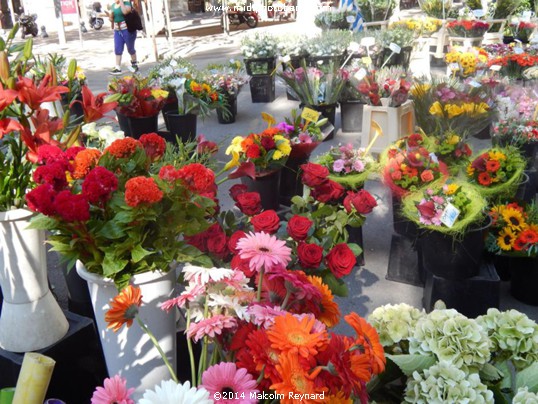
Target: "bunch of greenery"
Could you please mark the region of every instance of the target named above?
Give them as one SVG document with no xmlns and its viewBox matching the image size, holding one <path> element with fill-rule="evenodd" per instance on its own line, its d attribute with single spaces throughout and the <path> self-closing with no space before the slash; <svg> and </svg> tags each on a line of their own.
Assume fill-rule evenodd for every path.
<svg viewBox="0 0 538 404">
<path fill-rule="evenodd" d="M 419 4 L 421 9 L 427 16 L 442 19 L 453 18 L 457 17 L 457 11 L 453 8 L 453 4 L 452 0 L 419 0 Z"/>
<path fill-rule="evenodd" d="M 387 21 L 391 16 L 396 4 L 395 0 L 358 0 L 357 3 L 363 17 L 364 21 L 368 22 L 379 21 Z"/>
<path fill-rule="evenodd" d="M 323 30 L 335 29 L 339 29 L 346 30 L 350 28 L 350 24 L 347 20 L 348 16 L 356 17 L 356 12 L 348 10 L 338 9 L 330 9 L 332 10 L 322 11 L 316 15 L 314 21 L 315 25 Z"/>
<path fill-rule="evenodd" d="M 310 38 L 306 45 L 306 48 L 310 56 L 343 56 L 352 40 L 352 34 L 350 31 L 336 30 L 329 30 L 324 32 L 311 38 Z"/>
<path fill-rule="evenodd" d="M 397 25 L 393 26 L 390 26 L 389 29 L 380 32 L 380 38 L 382 42 L 384 48 L 388 48 L 391 43 L 394 43 L 402 48 L 412 46 L 415 38 L 415 31 L 412 30 L 402 25 Z"/>
</svg>

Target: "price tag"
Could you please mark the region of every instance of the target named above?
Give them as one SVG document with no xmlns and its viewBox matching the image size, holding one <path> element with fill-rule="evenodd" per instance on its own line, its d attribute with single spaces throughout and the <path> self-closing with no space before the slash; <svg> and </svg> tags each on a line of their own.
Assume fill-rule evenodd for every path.
<svg viewBox="0 0 538 404">
<path fill-rule="evenodd" d="M 439 161 L 435 153 L 431 152 L 429 155 L 430 158 L 433 163 L 438 164 L 439 162 Z"/>
<path fill-rule="evenodd" d="M 398 45 L 394 43 L 390 43 L 389 47 L 391 51 L 397 54 L 399 54 L 401 51 L 401 47 Z"/>
<path fill-rule="evenodd" d="M 361 62 L 366 65 L 370 65 L 372 64 L 372 60 L 371 57 L 367 56 L 361 58 Z"/>
<path fill-rule="evenodd" d="M 520 54 L 524 53 L 524 52 L 523 48 L 519 47 L 514 47 L 514 53 L 516 54 Z"/>
<path fill-rule="evenodd" d="M 450 63 L 448 67 L 449 67 L 450 70 L 460 70 L 460 67 L 458 63 Z"/>
<path fill-rule="evenodd" d="M 484 10 L 482 9 L 476 9 L 472 11 L 474 15 L 476 18 L 480 18 L 484 16 L 485 14 Z"/>
<path fill-rule="evenodd" d="M 350 15 L 346 17 L 346 21 L 351 24 L 352 23 L 355 21 L 356 17 L 352 15 Z"/>
<path fill-rule="evenodd" d="M 304 120 L 312 122 L 317 122 L 320 115 L 320 112 L 314 110 L 307 107 L 304 107 L 302 111 L 301 116 Z"/>
<path fill-rule="evenodd" d="M 495 71 L 500 71 L 502 67 L 501 65 L 492 65 L 491 67 L 490 65 L 490 70 Z"/>
<path fill-rule="evenodd" d="M 445 224 L 447 227 L 451 228 L 454 224 L 460 214 L 460 210 L 456 208 L 456 207 L 449 203 L 444 209 L 440 219 L 441 223 Z"/>
<path fill-rule="evenodd" d="M 288 55 L 286 55 L 282 57 L 282 62 L 284 63 L 288 63 L 291 59 L 292 58 Z"/>
<path fill-rule="evenodd" d="M 482 86 L 481 83 L 480 83 L 475 80 L 471 80 L 469 83 L 472 87 L 479 88 Z"/>
<path fill-rule="evenodd" d="M 356 42 L 351 42 L 348 47 L 348 50 L 351 52 L 358 52 L 360 49 L 360 44 Z"/>
<path fill-rule="evenodd" d="M 354 78 L 360 81 L 361 80 L 367 75 L 367 73 L 366 69 L 362 68 L 361 68 L 354 74 Z"/>
<path fill-rule="evenodd" d="M 369 47 L 374 45 L 375 43 L 375 38 L 373 37 L 365 37 L 363 38 L 362 38 L 360 43 L 362 46 Z"/>
</svg>

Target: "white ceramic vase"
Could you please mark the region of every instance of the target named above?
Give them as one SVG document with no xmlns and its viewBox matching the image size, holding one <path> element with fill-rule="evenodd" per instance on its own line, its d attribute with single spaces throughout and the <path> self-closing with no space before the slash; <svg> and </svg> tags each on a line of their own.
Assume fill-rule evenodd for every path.
<svg viewBox="0 0 538 404">
<path fill-rule="evenodd" d="M 171 379 L 168 369 L 159 353 L 149 338 L 136 321 L 128 328 L 124 325 L 118 332 L 108 329 L 105 320 L 105 314 L 110 307 L 109 303 L 118 293 L 113 280 L 88 272 L 81 262 L 77 262 L 76 269 L 79 275 L 87 282 L 109 376 L 119 375 L 127 380 L 127 387 L 136 389 L 132 397 L 135 401 L 140 398 L 146 389 L 152 388 L 163 380 Z M 173 313 L 167 313 L 159 308 L 160 304 L 174 296 L 175 278 L 175 271 L 163 272 L 157 271 L 134 275 L 130 283 L 141 288 L 142 302 L 138 315 L 155 336 L 172 367 L 176 371 L 176 320 Z"/>
<path fill-rule="evenodd" d="M 31 229 L 27 229 L 30 219 L 35 213 L 25 209 L 17 209 L 0 213 L 0 286 L 2 290 L 4 300 L 0 317 L 0 347 L 10 352 L 25 352 L 43 349 L 57 342 L 67 333 L 69 326 L 68 322 L 63 312 L 49 289 L 47 275 L 47 266 L 44 231 Z"/>
</svg>

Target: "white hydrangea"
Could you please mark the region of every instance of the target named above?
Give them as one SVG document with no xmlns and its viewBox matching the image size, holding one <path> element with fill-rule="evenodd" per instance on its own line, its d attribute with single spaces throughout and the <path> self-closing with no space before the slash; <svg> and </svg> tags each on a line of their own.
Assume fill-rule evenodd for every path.
<svg viewBox="0 0 538 404">
<path fill-rule="evenodd" d="M 390 304 L 376 308 L 368 318 L 368 322 L 376 329 L 379 335 L 382 346 L 390 346 L 404 340 L 409 338 L 412 334 L 418 319 L 425 315 L 425 311 L 416 308 L 404 303 L 394 305 Z"/>
<path fill-rule="evenodd" d="M 538 404 L 538 394 L 534 393 L 528 391 L 528 387 L 522 387 L 518 389 L 518 390 L 512 401 L 512 404 Z"/>
</svg>

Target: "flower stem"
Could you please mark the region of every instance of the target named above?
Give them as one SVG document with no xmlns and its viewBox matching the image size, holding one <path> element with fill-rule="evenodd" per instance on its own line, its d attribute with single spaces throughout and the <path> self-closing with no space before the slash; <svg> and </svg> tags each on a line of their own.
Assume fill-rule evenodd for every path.
<svg viewBox="0 0 538 404">
<path fill-rule="evenodd" d="M 189 355 L 190 364 L 191 370 L 191 377 L 192 387 L 196 386 L 196 372 L 194 356 L 193 348 L 191 340 L 187 334 L 187 332 L 189 328 L 191 319 L 190 314 L 190 310 L 187 310 L 186 332 L 185 333 L 187 340 L 187 344 Z"/>
<path fill-rule="evenodd" d="M 286 310 L 287 304 L 288 306 L 289 299 L 291 295 L 291 294 L 290 290 L 287 290 L 286 293 L 286 295 L 283 302 L 282 301 L 281 308 L 284 310 Z"/>
<path fill-rule="evenodd" d="M 157 339 L 144 323 L 137 314 L 136 318 L 138 323 L 142 329 L 148 336 L 161 356 L 164 362 L 167 367 L 172 378 L 174 382 L 179 383 L 175 372 L 163 351 Z"/>
<path fill-rule="evenodd" d="M 259 278 L 257 294 L 257 302 L 260 302 L 261 300 L 261 294 L 263 281 L 264 271 L 264 267 L 262 267 L 259 274 Z"/>
</svg>

